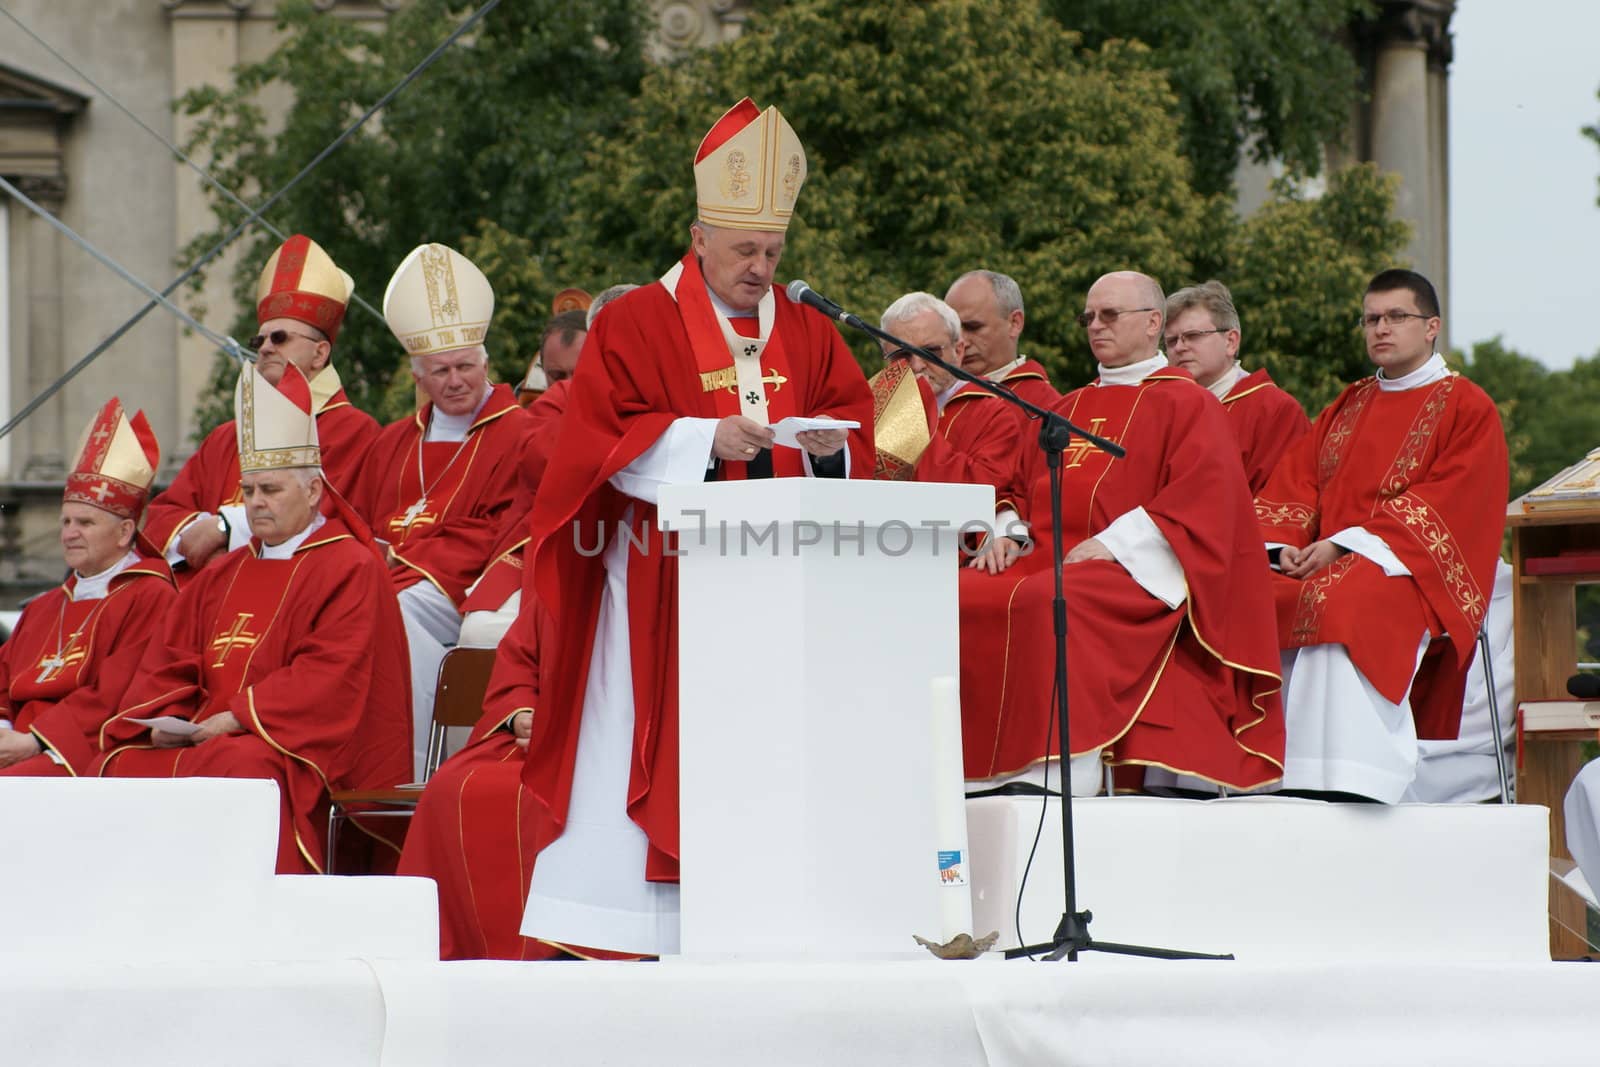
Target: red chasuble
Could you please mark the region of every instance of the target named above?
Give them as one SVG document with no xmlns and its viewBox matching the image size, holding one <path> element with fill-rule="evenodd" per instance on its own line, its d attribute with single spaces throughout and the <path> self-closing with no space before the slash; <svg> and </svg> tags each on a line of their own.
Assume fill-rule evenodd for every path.
<svg viewBox="0 0 1600 1067">
<path fill-rule="evenodd" d="M 9 639 L 0 648 L 0 717 L 11 721 L 14 729 L 33 732 L 42 745 L 67 761 L 63 767 L 44 754 L 13 764 L 0 775 L 85 775 L 99 752 L 98 731 L 119 705 L 151 636 L 160 628 L 177 593 L 165 561 L 147 556 L 112 579 L 106 597 L 75 602 L 69 598 L 77 583 L 76 576 L 30 602 Z"/>
<path fill-rule="evenodd" d="M 100 731 L 103 754 L 94 770 L 101 775 L 145 777 L 207 776 L 267 778 L 278 782 L 282 801 L 278 873 L 320 872 L 325 854 L 327 791 L 387 787 L 408 780 L 411 770 L 411 713 L 406 645 L 398 605 L 386 569 L 371 547 L 356 540 L 340 518 L 330 518 L 287 560 L 262 560 L 257 539 L 203 570 L 172 606 L 161 634 L 152 640 L 118 713 Z M 245 730 L 190 747 L 156 749 L 147 730 L 127 720 L 168 714 L 199 722 L 230 710 Z"/>
<path fill-rule="evenodd" d="M 1002 382 L 1021 398 L 1041 408 L 1050 409 L 1060 398 L 1061 394 L 1053 387 L 1043 366 L 1037 360 L 1027 359 L 1008 373 Z"/>
<path fill-rule="evenodd" d="M 1509 477 L 1506 443 L 1496 406 L 1482 389 L 1456 373 L 1430 385 L 1397 392 L 1382 392 L 1372 377 L 1349 386 L 1317 419 L 1312 430 L 1287 452 L 1255 502 L 1265 541 L 1302 546 L 1357 525 L 1382 539 L 1412 574 L 1390 578 L 1363 556 L 1350 552 L 1304 581 L 1279 575 L 1274 578 L 1279 640 L 1285 649 L 1339 642 L 1358 668 L 1385 698 L 1398 704 L 1411 680 L 1419 635 L 1448 635 L 1448 643 L 1436 642 L 1417 671 L 1411 702 L 1419 739 L 1454 739 L 1458 734 L 1465 677 L 1490 594 L 1503 531 Z"/>
<path fill-rule="evenodd" d="M 603 555 L 579 553 L 609 540 L 628 505 L 633 505 L 633 537 L 647 549 L 629 549 L 628 579 L 635 742 L 627 812 L 649 837 L 648 878 L 676 881 L 678 852 L 676 567 L 656 526 L 656 508 L 612 489 L 607 480 L 645 452 L 679 416 L 717 418 L 738 413 L 738 400 L 724 384 L 733 359 L 717 326 L 696 258 L 689 255 L 673 296 L 660 281 L 623 295 L 595 322 L 578 365 L 562 433 L 531 515 L 533 557 L 523 601 L 538 597 L 556 618 L 554 662 L 563 665 L 544 690 L 542 714 L 536 716 L 525 779 L 536 800 L 535 842 L 540 850 L 559 837 L 564 826 L 604 575 Z M 821 314 L 792 302 L 775 286 L 774 326 L 760 361 L 771 417 L 828 415 L 861 423 L 848 437 L 850 476 L 870 479 L 874 468 L 871 394 L 863 374 L 835 329 Z M 772 467 L 779 477 L 803 474 L 799 450 L 779 447 L 772 452 Z M 725 461 L 706 477 L 743 478 L 749 464 Z"/>
<path fill-rule="evenodd" d="M 1225 414 L 1186 373 L 1169 369 L 1152 374 L 1137 386 L 1087 386 L 1064 396 L 1055 409 L 1082 427 L 1123 445 L 1129 454 L 1118 461 L 1082 442 L 1075 442 L 1063 456 L 1063 527 L 1066 550 L 1098 533 L 1123 513 L 1141 505 L 1160 529 L 1183 568 L 1189 598 L 1175 610 L 1148 593 L 1115 561 L 1085 561 L 1065 567 L 1072 755 L 1104 747 L 1110 763 L 1159 766 L 1243 789 L 1280 778 L 1284 735 L 1268 569 Z M 1012 501 L 1036 538 L 1034 550 L 1000 575 L 964 569 L 961 578 L 961 657 L 963 740 L 967 778 L 986 778 L 1014 773 L 1059 752 L 1058 734 L 1046 749 L 1046 735 L 1054 719 L 1051 555 L 1048 474 L 1042 453 L 1021 447 Z"/>
<path fill-rule="evenodd" d="M 476 586 L 461 605 L 461 612 L 498 610 L 510 596 L 521 588 L 524 568 L 523 551 L 528 539 L 528 518 L 539 484 L 548 465 L 566 406 L 571 380 L 565 379 L 554 384 L 526 409 L 531 424 L 522 442 L 516 493 L 501 520 L 490 562 Z"/>
<path fill-rule="evenodd" d="M 427 403 L 414 415 L 384 426 L 363 464 L 350 498 L 358 513 L 368 522 L 375 537 L 390 544 L 397 562 L 391 569 L 396 592 L 425 579 L 435 585 L 460 609 L 467 589 L 489 563 L 500 523 L 515 494 L 522 441 L 530 422 L 508 385 L 497 384 L 463 441 L 422 442 L 433 407 Z"/>
<path fill-rule="evenodd" d="M 995 486 L 1004 493 L 1017 453 L 1021 420 L 1017 408 L 970 383 L 962 386 L 947 402 L 927 447 L 917 461 L 914 480 L 925 482 L 979 484 Z"/>
<path fill-rule="evenodd" d="M 169 551 L 184 526 L 201 513 L 216 514 L 221 506 L 242 504 L 235 422 L 231 419 L 208 434 L 167 489 L 153 498 L 148 505 L 143 535 L 164 554 Z M 342 388 L 338 388 L 317 408 L 317 428 L 325 472 L 332 486 L 344 494 L 354 482 L 365 451 L 379 432 L 375 419 L 351 405 Z M 179 571 L 182 584 L 193 572 Z M 219 552 L 209 563 L 221 560 L 225 552 Z M 313 387 L 313 400 L 321 396 Z"/>
<path fill-rule="evenodd" d="M 1263 368 L 1241 378 L 1222 401 L 1237 437 L 1249 487 L 1253 494 L 1261 491 L 1280 458 L 1288 447 L 1310 430 L 1310 422 L 1299 402 L 1272 382 Z"/>
</svg>

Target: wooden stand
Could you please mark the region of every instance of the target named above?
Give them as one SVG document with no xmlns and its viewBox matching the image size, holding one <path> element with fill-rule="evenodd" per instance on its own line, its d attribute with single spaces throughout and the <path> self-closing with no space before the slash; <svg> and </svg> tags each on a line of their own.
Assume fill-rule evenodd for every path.
<svg viewBox="0 0 1600 1067">
<path fill-rule="evenodd" d="M 1556 511 L 1524 512 L 1521 497 L 1508 506 L 1507 523 L 1512 535 L 1512 564 L 1516 582 L 1513 594 L 1516 702 L 1570 699 L 1564 687 L 1578 660 L 1575 611 L 1576 585 L 1600 582 L 1600 571 L 1555 575 L 1527 575 L 1524 561 L 1579 550 L 1600 551 L 1600 505 Z M 1596 740 L 1591 731 L 1523 732 L 1518 755 L 1517 798 L 1520 803 L 1544 805 L 1550 810 L 1550 846 L 1554 859 L 1572 862 L 1565 841 L 1563 802 L 1568 787 L 1583 764 L 1581 742 Z M 1552 880 L 1550 892 L 1552 959 L 1573 959 L 1589 953 L 1581 933 L 1587 921 L 1583 901 Z"/>
</svg>

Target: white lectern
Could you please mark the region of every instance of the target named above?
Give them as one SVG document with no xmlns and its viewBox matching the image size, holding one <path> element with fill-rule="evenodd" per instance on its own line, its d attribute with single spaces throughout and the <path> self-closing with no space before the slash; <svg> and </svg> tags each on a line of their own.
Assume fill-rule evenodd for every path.
<svg viewBox="0 0 1600 1067">
<path fill-rule="evenodd" d="M 959 742 L 950 681 L 959 671 L 957 590 L 960 528 L 994 521 L 994 490 L 981 486 L 793 478 L 669 486 L 660 491 L 660 523 L 679 534 L 681 945 L 683 956 L 878 957 L 920 953 L 911 935 L 941 941 L 971 928 Z M 935 731 L 940 711 L 949 726 Z"/>
</svg>

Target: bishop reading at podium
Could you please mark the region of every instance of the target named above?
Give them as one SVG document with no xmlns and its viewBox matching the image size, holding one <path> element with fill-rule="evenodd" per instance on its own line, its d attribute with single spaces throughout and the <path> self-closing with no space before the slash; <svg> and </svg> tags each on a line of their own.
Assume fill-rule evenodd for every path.
<svg viewBox="0 0 1600 1067">
<path fill-rule="evenodd" d="M 658 281 L 620 297 L 596 320 L 577 369 L 560 439 L 533 509 L 530 573 L 522 610 L 538 597 L 555 619 L 553 659 L 562 665 L 535 708 L 524 780 L 533 797 L 531 843 L 537 852 L 522 933 L 545 941 L 645 955 L 676 951 L 678 870 L 676 565 L 656 524 L 657 491 L 663 484 L 778 476 L 870 476 L 873 469 L 872 402 L 865 378 L 835 329 L 821 314 L 790 302 L 772 283 L 807 167 L 805 153 L 793 129 L 776 108 L 761 110 L 746 98 L 717 120 L 693 157 L 698 207 L 690 251 Z M 773 447 L 771 424 L 789 415 L 857 421 L 860 430 L 821 429 L 800 434 L 801 448 Z M 747 652 L 761 655 L 751 618 L 729 618 L 729 633 L 682 635 L 686 641 L 750 637 Z"/>
</svg>

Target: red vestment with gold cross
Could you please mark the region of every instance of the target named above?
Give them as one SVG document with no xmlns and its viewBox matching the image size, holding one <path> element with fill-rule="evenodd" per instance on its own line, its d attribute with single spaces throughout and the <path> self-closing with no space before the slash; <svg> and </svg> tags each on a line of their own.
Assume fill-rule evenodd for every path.
<svg viewBox="0 0 1600 1067">
<path fill-rule="evenodd" d="M 531 515 L 532 566 L 528 568 L 522 602 L 540 600 L 555 617 L 553 661 L 562 665 L 541 694 L 544 704 L 534 723 L 525 780 L 535 799 L 533 841 L 541 850 L 561 835 L 565 821 L 606 567 L 601 553 L 580 551 L 611 540 L 630 506 L 634 544 L 628 553 L 627 586 L 633 688 L 634 744 L 627 802 L 628 814 L 650 839 L 645 875 L 652 881 L 676 881 L 678 871 L 677 566 L 656 523 L 656 507 L 615 490 L 608 480 L 648 450 L 679 417 L 717 419 L 741 412 L 727 339 L 719 330 L 695 256 L 685 256 L 674 296 L 660 281 L 623 295 L 595 322 L 578 365 L 562 430 Z M 869 479 L 873 473 L 872 398 L 864 376 L 836 330 L 820 313 L 796 304 L 774 287 L 773 326 L 759 363 L 769 418 L 825 415 L 860 423 L 848 436 L 849 476 Z M 780 446 L 770 452 L 772 472 L 779 477 L 805 474 L 800 450 Z M 743 479 L 751 463 L 718 462 L 706 478 Z M 733 328 L 753 328 L 755 319 L 732 319 Z M 703 634 L 696 639 L 719 640 L 727 635 Z"/>
<path fill-rule="evenodd" d="M 1465 679 L 1491 590 L 1502 538 L 1508 486 L 1507 448 L 1499 414 L 1491 398 L 1473 382 L 1453 373 L 1427 386 L 1387 392 L 1371 377 L 1349 386 L 1317 419 L 1311 432 L 1285 454 L 1255 503 L 1265 540 L 1301 547 L 1353 526 L 1381 538 L 1412 574 L 1391 577 L 1365 556 L 1349 552 L 1303 581 L 1278 574 L 1274 580 L 1279 642 L 1284 649 L 1335 643 L 1343 645 L 1361 673 L 1387 700 L 1399 704 L 1417 671 L 1410 701 L 1420 739 L 1454 739 L 1458 734 Z M 1435 642 L 1419 669 L 1415 664 L 1416 644 L 1424 632 L 1447 642 Z"/>
<path fill-rule="evenodd" d="M 1184 372 L 1170 369 L 1153 373 L 1136 386 L 1092 384 L 1063 396 L 1054 409 L 1084 428 L 1123 445 L 1128 455 L 1118 461 L 1078 439 L 1063 454 L 1063 548 L 1067 551 L 1136 507 L 1142 507 L 1165 537 L 1183 571 L 1188 597 L 1176 609 L 1147 592 L 1118 561 L 1089 560 L 1065 566 L 1071 755 L 1102 749 L 1109 762 L 1162 767 L 1244 789 L 1280 778 L 1284 733 L 1267 564 L 1230 429 L 1221 407 Z M 998 576 L 968 568 L 961 575 L 961 678 L 964 760 L 968 779 L 1008 776 L 1060 752 L 1059 734 L 1045 741 L 1055 719 L 1050 500 L 1047 466 L 1038 448 L 1021 447 L 1009 502 L 1032 528 L 1033 551 Z"/>
<path fill-rule="evenodd" d="M 1021 421 L 1019 410 L 978 386 L 967 383 L 947 400 L 927 447 L 918 459 L 915 468 L 915 480 L 923 482 L 991 485 L 1003 492 L 1016 459 Z"/>
<path fill-rule="evenodd" d="M 112 578 L 106 596 L 97 599 L 71 600 L 78 578 L 71 574 L 64 584 L 33 599 L 24 610 L 15 630 L 0 649 L 0 717 L 10 720 L 13 730 L 32 731 L 42 744 L 66 761 L 63 766 L 43 754 L 14 764 L 0 774 L 58 776 L 87 774 L 99 750 L 98 731 L 118 708 L 152 635 L 158 632 L 177 593 L 165 561 L 146 557 Z"/>
<path fill-rule="evenodd" d="M 424 580 L 433 584 L 460 610 L 466 590 L 490 562 L 501 520 L 515 496 L 522 443 L 530 422 L 508 385 L 497 383 L 462 441 L 424 441 L 433 407 L 427 403 L 413 415 L 385 426 L 368 452 L 349 499 L 380 541 L 388 542 L 396 559 L 391 571 L 396 592 Z"/>
<path fill-rule="evenodd" d="M 1248 484 L 1252 493 L 1259 493 L 1287 448 L 1310 430 L 1310 420 L 1297 400 L 1273 383 L 1266 370 L 1262 369 L 1242 377 L 1222 400 L 1237 438 Z"/>
<path fill-rule="evenodd" d="M 340 518 L 328 518 L 288 559 L 263 559 L 257 539 L 208 567 L 181 593 L 159 635 L 153 639 L 116 715 L 100 731 L 102 755 L 93 769 L 103 776 L 166 777 L 211 776 L 269 778 L 280 786 L 279 873 L 322 871 L 329 791 L 388 787 L 410 778 L 412 729 L 406 644 L 396 597 L 386 569 L 370 545 L 358 541 Z M 230 710 L 245 731 L 178 748 L 154 748 L 147 729 L 128 720 L 170 715 L 198 722 Z"/>
</svg>

